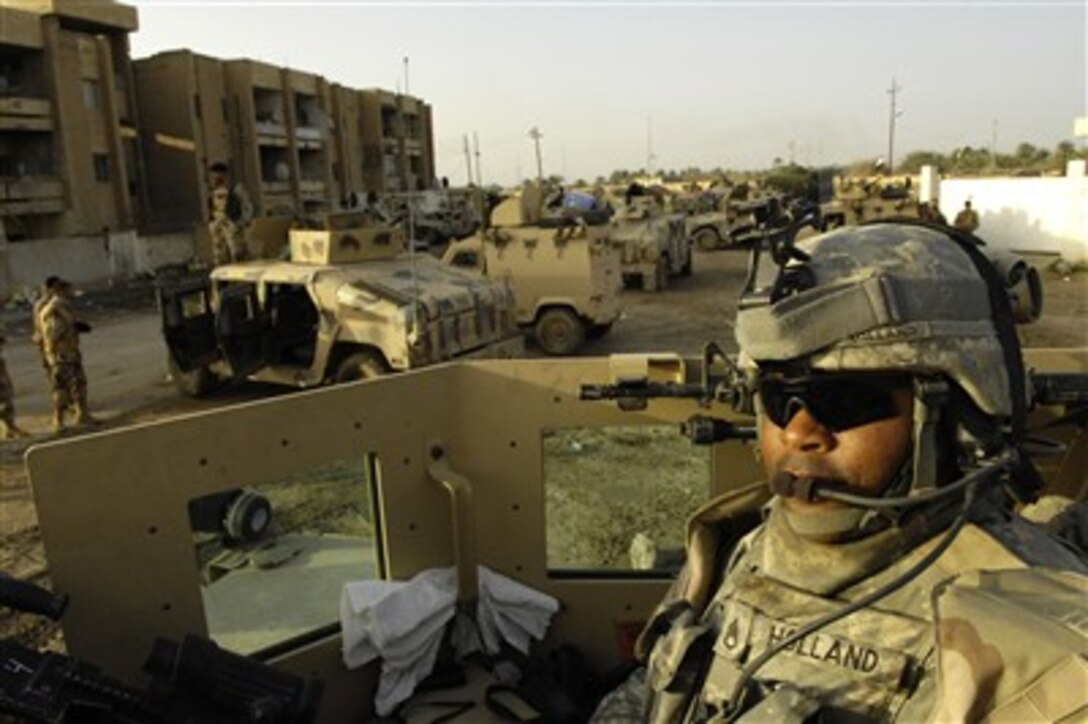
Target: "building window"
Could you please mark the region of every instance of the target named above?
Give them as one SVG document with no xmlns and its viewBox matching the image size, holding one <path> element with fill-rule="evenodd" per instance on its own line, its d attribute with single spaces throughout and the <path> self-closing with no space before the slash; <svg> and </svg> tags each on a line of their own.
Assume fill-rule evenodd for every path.
<svg viewBox="0 0 1088 724">
<path fill-rule="evenodd" d="M 96 110 L 101 108 L 101 95 L 99 81 L 92 79 L 83 79 L 82 86 L 84 104 L 86 108 Z"/>
<path fill-rule="evenodd" d="M 93 161 L 95 180 L 99 182 L 109 182 L 111 178 L 110 160 L 108 154 L 93 154 Z"/>
</svg>

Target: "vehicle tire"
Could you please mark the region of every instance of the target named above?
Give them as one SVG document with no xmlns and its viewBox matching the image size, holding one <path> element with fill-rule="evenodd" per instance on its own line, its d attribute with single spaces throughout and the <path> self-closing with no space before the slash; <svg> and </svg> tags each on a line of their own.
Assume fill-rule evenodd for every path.
<svg viewBox="0 0 1088 724">
<path fill-rule="evenodd" d="M 692 236 L 692 240 L 697 247 L 703 251 L 712 251 L 717 250 L 721 241 L 721 238 L 717 230 L 711 227 L 706 227 L 696 231 Z"/>
<path fill-rule="evenodd" d="M 534 327 L 534 336 L 538 344 L 544 352 L 550 355 L 560 356 L 569 355 L 581 347 L 585 341 L 586 335 L 585 325 L 571 309 L 552 307 L 544 310 L 539 316 Z"/>
<path fill-rule="evenodd" d="M 229 503 L 224 516 L 223 525 L 224 530 L 231 540 L 242 542 L 252 542 L 261 537 L 270 525 L 272 512 L 271 505 L 267 498 L 253 491 L 244 490 Z"/>
<path fill-rule="evenodd" d="M 338 384 L 374 378 L 388 373 L 389 368 L 380 354 L 374 351 L 354 352 L 348 356 L 339 364 L 333 377 L 333 381 Z"/>
<path fill-rule="evenodd" d="M 219 381 L 217 376 L 206 366 L 202 366 L 187 372 L 181 371 L 171 356 L 168 362 L 170 376 L 177 390 L 186 397 L 199 398 L 209 395 L 218 385 Z"/>
</svg>

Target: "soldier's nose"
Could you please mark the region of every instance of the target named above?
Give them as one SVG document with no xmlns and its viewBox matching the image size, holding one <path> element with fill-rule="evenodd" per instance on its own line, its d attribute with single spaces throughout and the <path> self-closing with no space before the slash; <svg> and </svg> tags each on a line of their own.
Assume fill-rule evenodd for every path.
<svg viewBox="0 0 1088 724">
<path fill-rule="evenodd" d="M 796 450 L 807 452 L 827 452 L 834 448 L 835 443 L 834 433 L 812 415 L 799 398 L 791 399 L 787 406 L 788 421 L 781 430 L 782 439 L 785 445 Z"/>
</svg>

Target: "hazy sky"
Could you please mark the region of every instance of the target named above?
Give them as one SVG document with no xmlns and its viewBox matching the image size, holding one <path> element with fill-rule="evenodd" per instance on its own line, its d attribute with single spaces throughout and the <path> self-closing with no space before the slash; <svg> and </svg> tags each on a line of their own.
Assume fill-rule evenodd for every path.
<svg viewBox="0 0 1088 724">
<path fill-rule="evenodd" d="M 887 154 L 891 77 L 901 85 L 895 156 L 920 148 L 948 151 L 961 145 L 989 146 L 996 125 L 998 150 L 1011 151 L 1021 140 L 1048 147 L 1071 137 L 1075 117 L 1086 115 L 1086 3 L 1082 0 L 1059 2 L 595 2 L 294 2 L 138 0 L 141 29 L 131 37 L 134 58 L 183 47 L 221 58 L 247 57 L 321 74 L 346 86 L 404 88 L 404 57 L 409 56 L 409 90 L 433 105 L 437 171 L 459 184 L 466 181 L 462 134 L 479 134 L 484 180 L 505 183 L 536 173 L 530 127 L 541 129 L 545 172 L 585 178 L 646 165 L 649 133 L 657 168 L 709 167 L 760 168 L 791 155 L 800 163 L 844 162 Z"/>
</svg>

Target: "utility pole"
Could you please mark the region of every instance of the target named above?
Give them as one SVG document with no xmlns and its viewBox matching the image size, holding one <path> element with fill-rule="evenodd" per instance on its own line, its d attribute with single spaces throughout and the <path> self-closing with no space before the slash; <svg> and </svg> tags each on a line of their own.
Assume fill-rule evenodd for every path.
<svg viewBox="0 0 1088 724">
<path fill-rule="evenodd" d="M 471 158 L 468 138 L 467 134 L 463 134 L 463 149 L 465 157 L 467 177 L 468 177 L 467 184 L 472 186 L 473 182 L 473 167 Z"/>
<path fill-rule="evenodd" d="M 534 141 L 537 167 L 537 179 L 539 183 L 543 181 L 542 159 L 540 144 L 540 139 L 544 136 L 535 125 L 528 133 L 529 137 Z"/>
<path fill-rule="evenodd" d="M 996 169 L 997 165 L 997 151 L 996 153 L 998 134 L 998 121 L 996 118 L 992 120 L 990 156 L 990 164 L 992 169 Z"/>
<path fill-rule="evenodd" d="M 404 76 L 404 81 L 405 95 L 410 95 L 409 86 L 409 60 L 408 56 L 403 56 Z"/>
<path fill-rule="evenodd" d="M 889 174 L 894 173 L 894 141 L 896 120 L 903 113 L 897 110 L 896 103 L 896 97 L 898 92 L 902 90 L 902 87 L 898 86 L 893 75 L 891 87 L 887 90 L 890 96 L 890 106 L 889 129 L 887 168 Z"/>
<path fill-rule="evenodd" d="M 481 188 L 483 187 L 480 163 L 481 154 L 479 146 L 478 136 L 476 130 L 473 133 L 473 141 L 474 153 L 476 161 L 476 185 Z"/>
</svg>

